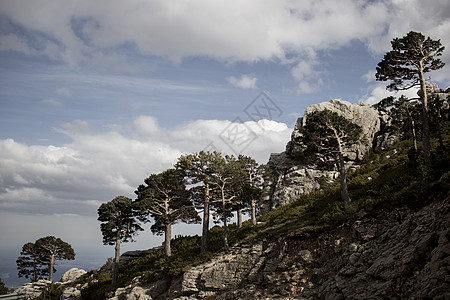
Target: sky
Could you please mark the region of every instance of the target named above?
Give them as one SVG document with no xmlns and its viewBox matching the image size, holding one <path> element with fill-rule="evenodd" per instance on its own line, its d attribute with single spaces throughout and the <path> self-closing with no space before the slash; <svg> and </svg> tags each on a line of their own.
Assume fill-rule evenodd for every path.
<svg viewBox="0 0 450 300">
<path fill-rule="evenodd" d="M 23 245 L 49 235 L 56 236 L 71 244 L 77 255 L 75 261 L 63 262 L 59 269 L 78 267 L 88 269 L 99 268 L 114 252 L 113 246 L 103 246 L 96 209 L 120 194 L 134 199 L 134 192 L 147 176 L 172 167 L 180 155 L 206 150 L 217 150 L 224 153 L 250 155 L 260 163 L 267 163 L 270 154 L 284 151 L 296 121 L 309 105 L 334 99 L 373 104 L 390 94 L 385 88 L 388 83 L 375 81 L 376 65 L 391 48 L 390 41 L 413 30 L 440 41 L 447 47 L 441 58 L 448 66 L 428 74 L 442 88 L 450 86 L 450 2 L 446 0 L 421 1 L 417 0 L 319 0 L 240 1 L 236 0 L 132 0 L 65 0 L 0 0 L 0 278 L 10 286 L 19 284 L 15 262 Z M 148 224 L 137 238 L 135 243 L 125 244 L 122 250 L 145 249 L 162 244 L 162 238 L 151 234 Z M 176 225 L 174 234 L 200 234 L 200 227 L 195 225 Z M 406 94 L 413 97 L 416 91 L 410 90 Z"/>
</svg>

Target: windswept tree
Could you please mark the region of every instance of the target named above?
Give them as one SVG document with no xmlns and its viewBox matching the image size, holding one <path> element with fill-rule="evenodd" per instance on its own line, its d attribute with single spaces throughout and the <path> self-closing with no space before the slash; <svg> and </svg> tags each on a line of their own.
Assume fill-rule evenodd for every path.
<svg viewBox="0 0 450 300">
<path fill-rule="evenodd" d="M 71 260 L 75 259 L 75 253 L 72 247 L 69 243 L 65 242 L 61 239 L 53 236 L 49 236 L 38 239 L 34 245 L 43 252 L 46 253 L 48 267 L 49 277 L 49 281 L 53 282 L 53 274 L 55 270 L 54 266 L 57 260 Z"/>
<path fill-rule="evenodd" d="M 113 263 L 113 268 L 112 285 L 116 286 L 117 284 L 119 269 L 120 247 L 122 242 L 126 242 L 133 241 L 133 237 L 137 234 L 138 231 L 143 231 L 142 227 L 138 224 L 136 219 L 137 215 L 137 211 L 135 210 L 131 199 L 124 196 L 117 196 L 112 201 L 102 204 L 98 209 L 98 221 L 102 222 L 100 227 L 103 237 L 103 244 L 108 245 L 115 245 L 115 257 Z"/>
<path fill-rule="evenodd" d="M 49 253 L 38 247 L 37 247 L 35 243 L 29 242 L 24 244 L 20 253 L 20 255 L 16 261 L 18 272 L 18 277 L 30 278 L 32 282 L 36 282 L 40 279 L 49 275 L 49 268 L 47 267 L 47 263 L 49 260 Z"/>
<path fill-rule="evenodd" d="M 140 220 L 144 222 L 150 222 L 150 217 L 155 221 L 151 228 L 152 232 L 160 235 L 165 234 L 165 256 L 171 256 L 171 226 L 179 222 L 192 223 L 200 222 L 200 219 L 190 199 L 190 194 L 183 181 L 183 177 L 181 172 L 174 169 L 169 169 L 161 173 L 152 175 L 144 180 L 145 185 L 140 185 L 135 192 L 138 198 L 135 202 L 136 207 L 140 212 Z"/>
<path fill-rule="evenodd" d="M 308 152 L 321 155 L 325 157 L 325 161 L 331 161 L 335 163 L 340 174 L 341 188 L 341 197 L 346 207 L 350 205 L 351 201 L 348 190 L 344 154 L 344 149 L 359 139 L 362 131 L 360 126 L 353 123 L 335 112 L 326 109 L 321 111 L 316 111 L 306 116 L 306 123 L 303 128 L 304 136 L 304 141 L 308 148 Z"/>
<path fill-rule="evenodd" d="M 208 238 L 210 218 L 210 206 L 211 194 L 210 196 L 211 186 L 212 167 L 213 162 L 221 157 L 220 153 L 216 152 L 206 152 L 202 151 L 198 153 L 181 156 L 175 166 L 183 175 L 186 183 L 190 188 L 191 196 L 197 209 L 203 210 L 202 225 L 201 250 L 202 254 L 208 250 Z"/>
<path fill-rule="evenodd" d="M 387 87 L 387 89 L 396 91 L 401 90 L 406 90 L 416 86 L 420 87 L 419 94 L 422 105 L 422 115 L 423 123 L 422 136 L 424 155 L 424 161 L 426 165 L 431 165 L 431 159 L 430 133 L 429 120 L 429 108 L 428 97 L 426 89 L 426 82 L 425 73 L 442 68 L 444 64 L 438 57 L 442 55 L 444 48 L 439 40 L 433 40 L 429 37 L 425 38 L 424 35 L 418 32 L 410 31 L 407 35 L 401 38 L 396 38 L 391 41 L 392 50 L 386 53 L 383 59 L 378 65 L 375 76 L 378 81 L 392 81 Z"/>
</svg>

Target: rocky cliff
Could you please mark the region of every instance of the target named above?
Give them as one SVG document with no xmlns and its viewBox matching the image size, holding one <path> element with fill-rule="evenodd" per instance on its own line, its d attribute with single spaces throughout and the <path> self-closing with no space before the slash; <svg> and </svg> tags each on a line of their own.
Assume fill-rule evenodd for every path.
<svg viewBox="0 0 450 300">
<path fill-rule="evenodd" d="M 171 279 L 163 277 L 152 283 L 142 284 L 138 277 L 129 286 L 117 290 L 110 300 L 129 299 L 176 299 L 180 300 L 195 299 L 450 299 L 450 173 L 439 182 L 435 185 L 421 208 L 401 207 L 396 209 L 382 210 L 350 220 L 337 227 L 323 228 L 319 230 L 305 230 L 299 233 L 280 236 L 267 232 L 263 240 L 247 240 L 232 249 L 229 253 L 217 256 L 211 262 L 192 267 L 181 276 Z"/>
<path fill-rule="evenodd" d="M 389 146 L 398 139 L 394 136 L 386 136 L 380 133 L 381 128 L 386 126 L 389 121 L 388 117 L 379 113 L 379 111 L 366 104 L 355 104 L 345 101 L 336 99 L 330 101 L 317 104 L 308 107 L 303 117 L 298 119 L 285 152 L 277 154 L 271 154 L 268 165 L 274 177 L 266 181 L 266 185 L 267 197 L 262 205 L 262 211 L 265 212 L 271 211 L 296 199 L 302 194 L 311 192 L 318 189 L 329 181 L 336 179 L 338 175 L 337 169 L 324 167 L 319 161 L 305 161 L 302 157 L 303 152 L 306 148 L 302 140 L 303 138 L 302 129 L 306 122 L 308 115 L 313 112 L 327 109 L 340 115 L 352 121 L 361 127 L 363 131 L 359 142 L 352 145 L 344 150 L 344 156 L 347 162 L 348 168 L 356 168 L 360 159 L 372 148 L 383 148 Z"/>
</svg>

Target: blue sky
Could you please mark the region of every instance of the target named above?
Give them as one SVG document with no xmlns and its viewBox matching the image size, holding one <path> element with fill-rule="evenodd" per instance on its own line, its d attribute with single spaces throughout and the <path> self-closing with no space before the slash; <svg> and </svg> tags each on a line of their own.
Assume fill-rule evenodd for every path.
<svg viewBox="0 0 450 300">
<path fill-rule="evenodd" d="M 429 74 L 442 87 L 450 86 L 450 18 L 450 4 L 446 1 L 387 0 L 381 1 L 348 0 L 260 1 L 165 1 L 161 0 L 111 1 L 0 0 L 0 237 L 2 241 L 0 248 L 0 278 L 11 285 L 16 284 L 15 261 L 23 244 L 47 235 L 55 235 L 71 243 L 78 259 L 62 266 L 98 267 L 113 254 L 113 248 L 102 245 L 96 211 L 99 205 L 121 195 L 132 197 L 135 189 L 148 175 L 170 168 L 180 155 L 213 147 L 229 154 L 241 153 L 255 157 L 261 163 L 266 163 L 271 153 L 283 151 L 297 119 L 309 105 L 338 98 L 356 103 L 363 102 L 373 103 L 390 94 L 385 90 L 386 83 L 376 82 L 374 76 L 376 65 L 390 48 L 390 41 L 413 30 L 442 41 L 447 49 L 441 59 L 448 64 L 444 69 Z M 160 244 L 163 239 L 151 235 L 148 230 L 123 249 L 147 248 Z M 198 227 L 182 225 L 175 228 L 175 234 L 199 234 Z M 231 138 L 231 132 L 240 132 L 242 144 Z"/>
</svg>

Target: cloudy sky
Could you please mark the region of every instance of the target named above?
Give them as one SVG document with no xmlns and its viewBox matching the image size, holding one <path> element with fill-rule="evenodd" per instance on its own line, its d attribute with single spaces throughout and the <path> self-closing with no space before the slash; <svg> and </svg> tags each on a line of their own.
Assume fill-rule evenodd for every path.
<svg viewBox="0 0 450 300">
<path fill-rule="evenodd" d="M 213 1 L 207 0 L 132 0 L 76 0 L 0 0 L 0 240 L 0 278 L 10 284 L 16 281 L 15 261 L 23 244 L 47 235 L 55 235 L 72 244 L 78 257 L 70 266 L 98 267 L 113 254 L 113 248 L 102 245 L 96 211 L 99 205 L 121 195 L 132 197 L 137 186 L 148 176 L 171 167 L 180 155 L 205 150 L 219 150 L 226 153 L 251 155 L 261 163 L 267 162 L 270 153 L 283 151 L 296 120 L 308 105 L 337 98 L 356 103 L 363 101 L 373 103 L 388 95 L 384 84 L 374 81 L 375 66 L 390 49 L 390 41 L 413 30 L 442 41 L 447 49 L 442 58 L 448 64 L 444 69 L 431 73 L 431 79 L 443 87 L 450 86 L 450 3 L 446 0 L 423 1 L 415 0 L 342 0 Z M 127 245 L 124 249 L 148 248 L 161 243 L 161 238 L 152 236 L 148 231 L 137 238 L 137 243 Z M 176 233 L 200 232 L 197 227 L 178 226 Z"/>
</svg>

